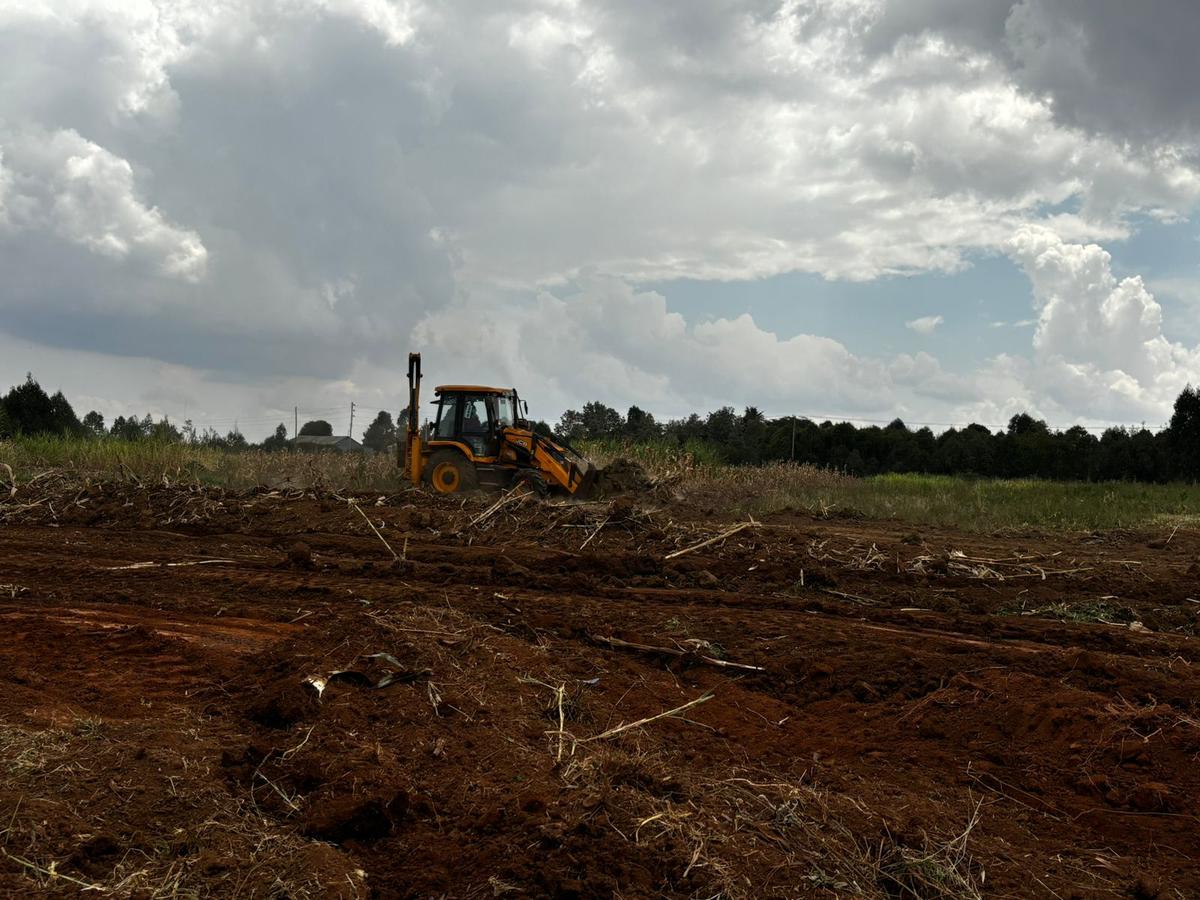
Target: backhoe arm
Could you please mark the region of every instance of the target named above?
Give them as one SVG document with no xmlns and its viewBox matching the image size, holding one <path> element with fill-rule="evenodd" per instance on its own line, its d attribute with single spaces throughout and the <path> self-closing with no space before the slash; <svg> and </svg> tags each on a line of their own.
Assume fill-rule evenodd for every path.
<svg viewBox="0 0 1200 900">
<path fill-rule="evenodd" d="M 419 413 L 420 409 L 419 405 L 421 373 L 421 354 L 410 352 L 408 366 L 409 402 L 407 416 L 405 444 L 405 466 L 407 475 L 414 486 L 420 486 L 423 472 L 423 458 L 421 442 Z"/>
</svg>

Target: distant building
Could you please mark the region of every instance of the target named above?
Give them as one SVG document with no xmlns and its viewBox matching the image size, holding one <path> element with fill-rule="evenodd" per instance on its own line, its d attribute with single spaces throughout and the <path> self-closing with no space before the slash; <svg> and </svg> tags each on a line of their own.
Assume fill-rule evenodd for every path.
<svg viewBox="0 0 1200 900">
<path fill-rule="evenodd" d="M 297 450 L 309 452 L 333 451 L 342 452 L 371 452 L 356 440 L 348 436 L 330 436 L 300 435 L 291 441 L 293 448 Z"/>
</svg>

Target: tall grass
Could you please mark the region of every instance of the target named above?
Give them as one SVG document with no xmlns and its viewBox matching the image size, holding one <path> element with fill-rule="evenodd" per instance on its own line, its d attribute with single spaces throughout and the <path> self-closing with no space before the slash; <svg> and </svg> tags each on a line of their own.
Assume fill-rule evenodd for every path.
<svg viewBox="0 0 1200 900">
<path fill-rule="evenodd" d="M 677 485 L 684 494 L 721 513 L 762 515 L 790 508 L 824 516 L 859 516 L 982 531 L 1008 529 L 1077 530 L 1186 525 L 1200 526 L 1200 485 L 1175 484 L 1054 482 L 1035 479 L 986 479 L 957 476 L 890 474 L 859 478 L 805 464 L 779 462 L 756 466 L 730 466 L 721 463 L 712 448 L 700 443 L 683 447 L 666 442 L 639 444 L 617 441 L 590 443 L 582 447 L 602 464 L 620 456 L 638 461 L 654 476 Z"/>
<path fill-rule="evenodd" d="M 895 474 L 858 478 L 804 464 L 784 463 L 737 467 L 721 464 L 711 449 L 702 444 L 680 447 L 668 442 L 635 445 L 615 442 L 580 446 L 601 466 L 619 457 L 633 459 L 690 502 L 723 516 L 764 515 L 790 508 L 828 517 L 855 516 L 984 531 L 1003 529 L 1079 530 L 1137 527 L 1200 526 L 1200 486 L 1180 484 L 1094 483 L 978 479 L 950 476 Z M 391 456 L 329 453 L 316 454 L 260 451 L 230 452 L 193 445 L 150 441 L 84 440 L 39 437 L 0 441 L 0 462 L 11 466 L 19 484 L 53 468 L 97 478 L 133 477 L 146 481 L 195 482 L 239 488 L 262 486 L 391 492 L 406 486 Z"/>
<path fill-rule="evenodd" d="M 217 449 L 181 443 L 146 440 L 134 442 L 116 439 L 87 440 L 45 436 L 23 436 L 7 441 L 0 441 L 0 461 L 12 466 L 19 478 L 31 476 L 33 470 L 49 468 L 65 468 L 84 473 L 103 473 L 116 474 L 132 472 L 140 477 L 167 474 L 179 475 L 192 471 L 216 471 L 221 468 L 225 454 Z"/>
<path fill-rule="evenodd" d="M 787 472 L 765 466 L 760 475 L 764 482 L 759 491 L 747 497 L 744 483 L 736 493 L 743 509 L 763 512 L 790 506 L 826 515 L 847 514 L 980 531 L 1008 529 L 1070 530 L 1188 526 L 1200 526 L 1200 485 L 1172 484 L 1055 482 L 1033 479 L 1002 480 L 931 475 L 891 474 L 860 478 L 813 479 L 803 472 L 791 478 Z"/>
<path fill-rule="evenodd" d="M 891 474 L 865 480 L 863 491 L 870 495 L 857 498 L 858 507 L 871 515 L 900 517 L 947 524 L 972 523 L 981 528 L 1024 526 L 1051 529 L 1081 529 L 1148 526 L 1194 526 L 1200 523 L 1200 485 L 1178 483 L 1152 484 L 1129 482 L 1061 482 L 1032 479 L 1001 480 L 939 476 Z"/>
<path fill-rule="evenodd" d="M 614 459 L 623 458 L 635 460 L 654 476 L 661 477 L 669 473 L 719 467 L 724 465 L 717 449 L 704 441 L 687 441 L 682 446 L 675 442 L 663 439 L 636 443 L 619 439 L 581 441 L 577 448 L 600 466 L 606 465 Z"/>
<path fill-rule="evenodd" d="M 18 482 L 27 481 L 46 469 L 64 469 L 90 477 L 132 477 L 145 481 L 191 482 L 238 488 L 258 487 L 297 488 L 327 487 L 336 489 L 393 491 L 402 485 L 394 457 L 386 454 L 299 453 L 252 450 L 233 452 L 191 444 L 150 440 L 130 441 L 115 439 L 86 440 L 51 437 L 22 437 L 9 441 L 0 441 L 0 463 L 11 465 Z"/>
</svg>

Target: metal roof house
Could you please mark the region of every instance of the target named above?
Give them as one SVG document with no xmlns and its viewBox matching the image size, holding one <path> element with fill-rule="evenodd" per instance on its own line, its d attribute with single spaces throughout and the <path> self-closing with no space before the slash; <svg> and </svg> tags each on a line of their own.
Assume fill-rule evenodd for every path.
<svg viewBox="0 0 1200 900">
<path fill-rule="evenodd" d="M 349 452 L 364 452 L 365 449 L 361 443 L 348 436 L 331 436 L 301 435 L 290 441 L 295 450 L 313 452 L 326 451 Z"/>
</svg>

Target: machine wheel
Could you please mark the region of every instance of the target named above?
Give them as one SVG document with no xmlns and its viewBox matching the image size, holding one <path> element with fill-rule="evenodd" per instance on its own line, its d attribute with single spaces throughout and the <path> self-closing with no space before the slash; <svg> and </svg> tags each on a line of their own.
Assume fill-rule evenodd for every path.
<svg viewBox="0 0 1200 900">
<path fill-rule="evenodd" d="M 538 498 L 545 498 L 549 492 L 549 488 L 545 480 L 540 473 L 533 471 L 522 471 L 515 477 L 513 482 L 514 486 L 521 485 Z"/>
<path fill-rule="evenodd" d="M 431 455 L 427 467 L 427 481 L 435 492 L 448 494 L 478 489 L 478 477 L 474 465 L 462 454 L 453 450 L 439 450 Z"/>
</svg>

